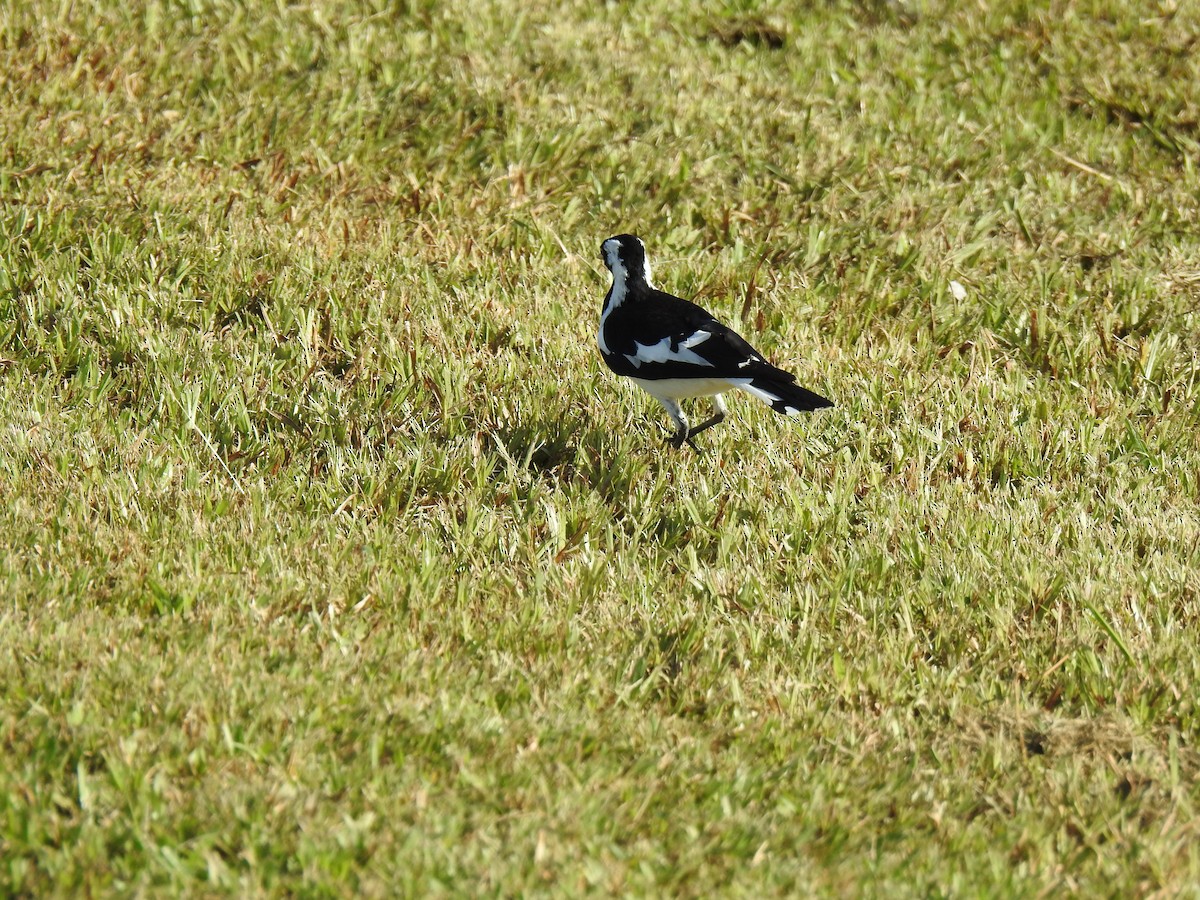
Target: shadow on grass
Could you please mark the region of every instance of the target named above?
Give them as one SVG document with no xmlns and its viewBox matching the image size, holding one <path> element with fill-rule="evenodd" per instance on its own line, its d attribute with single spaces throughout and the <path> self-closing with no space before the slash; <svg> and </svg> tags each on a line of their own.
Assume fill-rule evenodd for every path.
<svg viewBox="0 0 1200 900">
<path fill-rule="evenodd" d="M 584 420 L 564 418 L 532 418 L 506 424 L 491 430 L 490 435 L 498 451 L 510 459 L 520 468 L 525 468 L 542 475 L 556 477 L 573 476 L 578 468 L 580 450 L 599 445 L 606 437 L 602 431 L 589 427 Z"/>
<path fill-rule="evenodd" d="M 585 416 L 564 415 L 560 417 L 531 417 L 495 428 L 488 433 L 498 452 L 512 460 L 517 466 L 559 483 L 581 482 L 607 496 L 625 496 L 634 482 L 644 475 L 648 456 L 630 455 L 622 446 L 623 432 L 596 427 Z"/>
</svg>

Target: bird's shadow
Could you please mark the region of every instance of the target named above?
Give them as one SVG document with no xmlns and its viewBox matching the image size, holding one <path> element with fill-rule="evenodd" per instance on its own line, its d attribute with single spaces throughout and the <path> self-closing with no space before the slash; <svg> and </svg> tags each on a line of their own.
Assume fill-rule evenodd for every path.
<svg viewBox="0 0 1200 900">
<path fill-rule="evenodd" d="M 570 481 L 578 472 L 580 461 L 580 450 L 598 445 L 603 439 L 603 431 L 587 426 L 584 421 L 562 416 L 557 418 L 547 417 L 530 417 L 504 424 L 490 430 L 489 434 L 498 451 L 518 468 L 525 469 L 545 477 Z"/>
<path fill-rule="evenodd" d="M 586 415 L 572 415 L 565 409 L 561 415 L 527 416 L 490 429 L 489 436 L 498 453 L 518 469 L 525 470 L 558 484 L 583 483 L 604 494 L 624 495 L 642 475 L 648 460 L 628 455 L 622 445 L 623 433 L 594 426 Z"/>
</svg>

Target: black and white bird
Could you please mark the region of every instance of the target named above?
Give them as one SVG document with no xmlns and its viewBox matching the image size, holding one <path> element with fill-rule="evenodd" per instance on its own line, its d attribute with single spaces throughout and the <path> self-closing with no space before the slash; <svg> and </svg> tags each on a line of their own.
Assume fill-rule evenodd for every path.
<svg viewBox="0 0 1200 900">
<path fill-rule="evenodd" d="M 770 405 L 773 410 L 789 416 L 834 405 L 830 400 L 797 385 L 795 376 L 767 362 L 743 338 L 694 303 L 655 289 L 651 281 L 651 271 L 642 240 L 626 233 L 603 241 L 600 256 L 614 280 L 604 300 L 598 335 L 599 348 L 606 365 L 618 375 L 628 377 L 661 403 L 677 427 L 670 441 L 676 448 L 724 419 L 727 410 L 720 394 L 733 389 L 742 389 Z M 691 427 L 679 401 L 702 396 L 712 396 L 714 415 L 696 427 Z"/>
</svg>

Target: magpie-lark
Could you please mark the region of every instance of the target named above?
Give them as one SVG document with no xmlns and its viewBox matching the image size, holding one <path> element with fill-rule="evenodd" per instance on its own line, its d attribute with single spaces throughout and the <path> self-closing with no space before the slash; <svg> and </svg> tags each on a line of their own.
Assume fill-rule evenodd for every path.
<svg viewBox="0 0 1200 900">
<path fill-rule="evenodd" d="M 599 348 L 606 365 L 619 376 L 627 376 L 661 403 L 678 427 L 670 441 L 677 449 L 696 435 L 723 420 L 727 409 L 720 394 L 738 387 L 767 403 L 777 412 L 790 416 L 833 405 L 831 401 L 796 384 L 795 376 L 767 362 L 743 338 L 694 303 L 655 289 L 642 240 L 626 233 L 603 241 L 600 257 L 614 278 L 604 302 L 598 335 Z M 690 426 L 679 402 L 683 399 L 712 395 L 714 414 L 695 428 Z"/>
</svg>

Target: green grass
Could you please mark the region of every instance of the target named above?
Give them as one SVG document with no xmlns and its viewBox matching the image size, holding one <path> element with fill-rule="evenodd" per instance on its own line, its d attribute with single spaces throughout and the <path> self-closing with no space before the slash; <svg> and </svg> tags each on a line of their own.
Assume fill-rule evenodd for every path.
<svg viewBox="0 0 1200 900">
<path fill-rule="evenodd" d="M 0 894 L 578 894 L 1180 895 L 1200 882 L 1200 473 L 1200 342 L 1200 18 L 1190 4 L 994 3 L 519 3 L 18 0 L 0 13 Z M 702 301 L 837 407 L 793 422 L 744 397 L 696 455 L 665 449 L 668 421 L 647 397 L 604 370 L 593 341 L 605 283 L 597 246 L 622 230 L 645 236 L 661 287 Z"/>
</svg>

